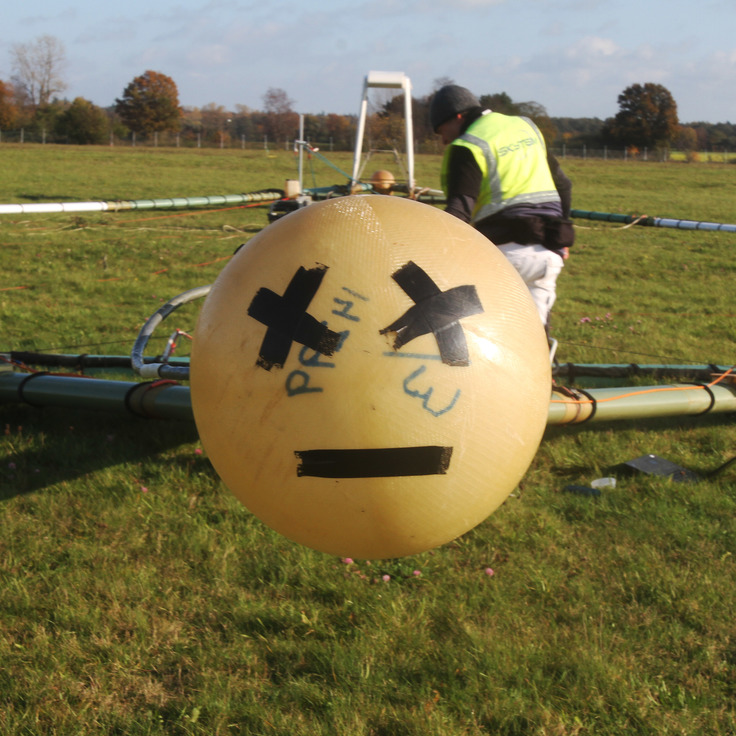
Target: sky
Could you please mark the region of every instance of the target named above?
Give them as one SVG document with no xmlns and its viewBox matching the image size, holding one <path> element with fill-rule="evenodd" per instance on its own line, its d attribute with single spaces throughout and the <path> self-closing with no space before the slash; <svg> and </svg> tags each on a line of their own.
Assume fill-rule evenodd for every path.
<svg viewBox="0 0 736 736">
<path fill-rule="evenodd" d="M 440 80 L 452 80 L 479 95 L 506 92 L 515 102 L 537 102 L 553 117 L 613 117 L 618 111 L 618 95 L 631 84 L 653 82 L 667 87 L 677 104 L 680 122 L 736 122 L 736 2 L 729 0 L 451 0 L 321 0 L 311 3 L 280 0 L 128 0 L 118 4 L 94 0 L 37 0 L 4 3 L 0 33 L 0 79 L 10 82 L 13 72 L 13 47 L 49 34 L 63 43 L 67 59 L 62 75 L 67 87 L 62 96 L 70 100 L 80 96 L 101 107 L 111 106 L 133 79 L 148 70 L 164 73 L 176 82 L 181 106 L 198 107 L 213 104 L 235 112 L 237 104 L 262 111 L 266 91 L 273 88 L 285 91 L 297 113 L 358 114 L 364 79 L 369 71 L 399 71 L 410 78 L 414 97 L 429 95 Z"/>
</svg>

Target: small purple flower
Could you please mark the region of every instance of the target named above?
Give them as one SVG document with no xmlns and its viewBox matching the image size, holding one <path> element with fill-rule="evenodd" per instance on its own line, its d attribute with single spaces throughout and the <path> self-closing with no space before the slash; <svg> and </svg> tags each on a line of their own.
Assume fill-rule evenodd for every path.
<svg viewBox="0 0 736 736">
<path fill-rule="evenodd" d="M 584 317 L 582 317 L 579 321 L 580 324 L 591 322 L 591 318 L 586 316 Z"/>
<path fill-rule="evenodd" d="M 421 574 L 422 574 L 420 570 L 414 570 L 413 573 L 414 576 L 417 577 L 421 576 Z"/>
<path fill-rule="evenodd" d="M 354 560 L 353 559 L 349 557 L 342 558 L 342 562 L 347 565 L 353 564 Z"/>
<path fill-rule="evenodd" d="M 490 577 L 494 575 L 496 573 L 495 572 L 492 568 L 488 567 L 486 567 L 484 571 L 486 575 Z"/>
<path fill-rule="evenodd" d="M 391 578 L 391 576 L 387 574 L 385 574 L 381 577 L 384 582 L 388 582 Z"/>
<path fill-rule="evenodd" d="M 148 493 L 148 489 L 149 490 L 146 486 L 141 485 L 140 488 L 141 492 L 144 493 Z"/>
<path fill-rule="evenodd" d="M 201 448 L 196 448 L 194 451 L 195 454 L 198 455 L 202 455 L 203 451 Z"/>
</svg>

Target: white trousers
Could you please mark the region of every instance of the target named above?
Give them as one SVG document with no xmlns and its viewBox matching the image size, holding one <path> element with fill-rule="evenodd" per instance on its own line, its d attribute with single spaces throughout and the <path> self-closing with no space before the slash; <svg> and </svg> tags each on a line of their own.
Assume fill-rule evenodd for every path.
<svg viewBox="0 0 736 736">
<path fill-rule="evenodd" d="M 517 271 L 527 286 L 530 292 L 543 324 L 547 326 L 550 312 L 556 299 L 556 281 L 564 265 L 562 257 L 541 245 L 523 245 L 515 243 L 508 243 L 497 246 Z"/>
</svg>

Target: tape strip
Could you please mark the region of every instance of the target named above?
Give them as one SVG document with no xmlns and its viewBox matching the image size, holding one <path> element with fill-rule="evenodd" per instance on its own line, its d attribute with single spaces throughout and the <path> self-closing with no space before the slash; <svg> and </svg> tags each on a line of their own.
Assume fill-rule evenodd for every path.
<svg viewBox="0 0 736 736">
<path fill-rule="evenodd" d="M 458 286 L 443 292 L 426 273 L 414 262 L 410 261 L 392 275 L 397 284 L 415 301 L 414 305 L 392 324 L 380 331 L 380 335 L 395 331 L 394 349 L 399 350 L 403 345 L 420 336 L 431 332 L 436 339 L 442 361 L 450 366 L 465 366 L 469 364 L 468 349 L 463 329 L 458 320 L 484 311 L 475 287 L 471 285 Z"/>
<path fill-rule="evenodd" d="M 449 467 L 453 448 L 438 446 L 420 446 L 370 449 L 333 449 L 296 451 L 295 456 L 300 460 L 296 475 L 329 478 L 349 478 L 394 477 L 446 474 Z"/>
<path fill-rule="evenodd" d="M 294 341 L 326 356 L 330 356 L 336 351 L 342 335 L 330 330 L 306 311 L 313 298 L 317 292 L 327 269 L 323 264 L 308 270 L 300 266 L 281 297 L 266 287 L 258 289 L 248 309 L 247 314 L 268 327 L 260 348 L 256 364 L 268 370 L 275 366 L 281 369 L 284 365 Z"/>
</svg>

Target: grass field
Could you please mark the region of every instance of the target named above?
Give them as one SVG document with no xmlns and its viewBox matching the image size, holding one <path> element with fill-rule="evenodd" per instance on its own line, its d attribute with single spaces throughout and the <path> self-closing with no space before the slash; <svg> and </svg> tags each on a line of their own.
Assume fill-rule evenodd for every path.
<svg viewBox="0 0 736 736">
<path fill-rule="evenodd" d="M 564 492 L 567 484 L 588 484 L 613 465 L 650 452 L 704 474 L 736 455 L 736 428 L 732 415 L 549 428 L 525 478 L 504 505 L 486 521 L 451 544 L 409 559 L 345 561 L 292 544 L 256 520 L 219 482 L 190 424 L 5 404 L 0 412 L 0 735 L 244 734 L 296 736 L 508 736 L 735 735 L 736 727 L 736 637 L 733 616 L 736 575 L 736 467 L 692 484 L 643 475 L 626 478 L 597 498 Z M 266 208 L 0 216 L 0 352 L 21 349 L 78 353 L 127 354 L 144 320 L 176 293 L 213 281 L 236 248 L 267 225 Z M 553 324 L 561 361 L 736 364 L 733 234 L 616 226 L 580 220 L 574 250 L 560 279 Z M 282 185 L 297 172 L 291 153 L 3 146 L 0 150 L 0 202 L 42 202 L 229 194 Z M 735 223 L 736 170 L 732 165 L 568 160 L 563 165 L 574 182 L 574 208 Z M 308 161 L 305 186 L 343 183 L 339 175 L 318 159 Z M 416 179 L 428 187 L 438 186 L 439 157 L 419 156 Z M 178 311 L 171 325 L 193 331 L 197 306 Z M 351 168 L 348 154 L 331 158 L 343 171 Z"/>
</svg>

